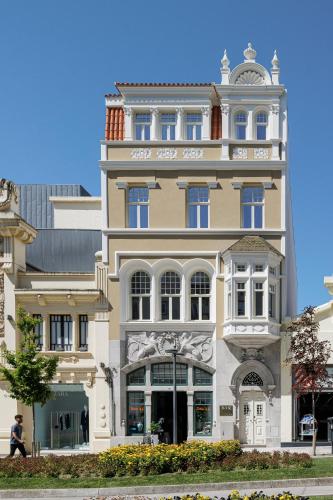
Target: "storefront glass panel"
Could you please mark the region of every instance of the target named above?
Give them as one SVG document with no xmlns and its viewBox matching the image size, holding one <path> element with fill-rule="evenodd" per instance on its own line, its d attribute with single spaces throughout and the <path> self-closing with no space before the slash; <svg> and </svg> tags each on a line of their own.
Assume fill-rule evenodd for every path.
<svg viewBox="0 0 333 500">
<path fill-rule="evenodd" d="M 144 433 L 145 423 L 145 397 L 143 391 L 131 391 L 127 393 L 128 402 L 127 409 L 127 427 L 128 435 L 141 435 Z"/>
<path fill-rule="evenodd" d="M 194 413 L 194 435 L 200 435 L 206 436 L 212 434 L 212 392 L 194 392 L 194 405 L 193 409 Z"/>
</svg>

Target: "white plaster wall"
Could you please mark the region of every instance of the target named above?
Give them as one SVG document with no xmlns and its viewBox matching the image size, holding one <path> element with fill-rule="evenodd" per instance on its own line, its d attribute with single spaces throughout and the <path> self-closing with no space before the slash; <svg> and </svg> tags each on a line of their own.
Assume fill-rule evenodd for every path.
<svg viewBox="0 0 333 500">
<path fill-rule="evenodd" d="M 100 198 L 79 197 L 74 201 L 69 201 L 65 199 L 61 199 L 57 200 L 56 197 L 50 197 L 50 199 L 53 203 L 54 209 L 54 229 L 91 229 L 100 230 L 102 221 L 101 201 Z"/>
</svg>

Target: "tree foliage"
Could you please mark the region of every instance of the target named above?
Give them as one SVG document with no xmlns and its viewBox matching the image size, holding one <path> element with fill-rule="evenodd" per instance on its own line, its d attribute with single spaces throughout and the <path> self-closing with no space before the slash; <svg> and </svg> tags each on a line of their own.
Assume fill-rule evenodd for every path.
<svg viewBox="0 0 333 500">
<path fill-rule="evenodd" d="M 318 337 L 319 324 L 315 319 L 315 308 L 312 306 L 307 306 L 299 317 L 291 321 L 287 327 L 287 331 L 290 335 L 290 344 L 286 362 L 292 366 L 294 375 L 293 388 L 298 395 L 316 392 L 320 392 L 327 383 L 328 376 L 326 367 L 332 351 L 330 342 L 325 340 L 320 340 Z"/>
<path fill-rule="evenodd" d="M 35 332 L 35 327 L 40 323 L 39 319 L 34 318 L 30 315 L 21 307 L 18 311 L 17 327 L 22 336 L 19 350 L 12 352 L 5 348 L 2 354 L 5 361 L 8 366 L 0 366 L 0 373 L 9 384 L 9 393 L 10 397 L 19 401 L 28 406 L 33 406 L 34 402 L 43 405 L 51 398 L 51 390 L 49 384 L 55 375 L 58 362 L 58 358 L 55 355 L 50 357 L 41 355 L 36 342 L 37 338 Z"/>
</svg>

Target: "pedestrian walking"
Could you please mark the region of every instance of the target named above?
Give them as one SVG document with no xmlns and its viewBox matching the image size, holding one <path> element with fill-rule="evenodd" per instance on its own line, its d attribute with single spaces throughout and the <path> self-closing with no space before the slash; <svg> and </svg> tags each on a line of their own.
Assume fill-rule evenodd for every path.
<svg viewBox="0 0 333 500">
<path fill-rule="evenodd" d="M 17 448 L 20 452 L 25 459 L 27 455 L 24 444 L 24 440 L 22 440 L 22 428 L 23 416 L 21 415 L 16 415 L 15 418 L 16 423 L 11 426 L 10 443 L 10 453 L 9 457 L 13 457 Z"/>
</svg>

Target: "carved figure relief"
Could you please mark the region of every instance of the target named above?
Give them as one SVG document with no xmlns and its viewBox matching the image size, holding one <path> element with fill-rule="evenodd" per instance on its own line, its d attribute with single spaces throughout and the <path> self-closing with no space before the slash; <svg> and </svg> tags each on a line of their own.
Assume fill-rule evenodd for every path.
<svg viewBox="0 0 333 500">
<path fill-rule="evenodd" d="M 127 345 L 127 354 L 128 362 L 132 363 L 152 356 L 163 356 L 168 355 L 168 349 L 176 347 L 178 354 L 198 361 L 207 362 L 211 359 L 213 352 L 211 337 L 203 334 L 197 334 L 190 332 L 184 332 L 180 334 L 172 332 L 165 332 L 161 333 L 153 332 L 149 333 L 145 332 L 140 334 L 132 333 L 128 334 Z"/>
<path fill-rule="evenodd" d="M 17 201 L 17 192 L 15 184 L 11 181 L 10 181 L 3 178 L 1 179 L 0 180 L 0 211 L 2 211 L 7 210 L 10 206 L 11 201 L 13 198 L 16 203 Z"/>
</svg>

